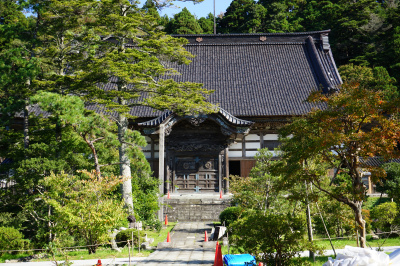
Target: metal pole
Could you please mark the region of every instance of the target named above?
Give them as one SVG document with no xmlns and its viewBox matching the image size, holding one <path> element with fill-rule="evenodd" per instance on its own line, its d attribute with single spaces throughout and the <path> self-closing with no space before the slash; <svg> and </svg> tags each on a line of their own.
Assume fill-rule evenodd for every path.
<svg viewBox="0 0 400 266">
<path fill-rule="evenodd" d="M 215 0 L 213 2 L 214 6 L 213 4 L 214 8 L 214 16 L 213 14 L 214 18 L 214 34 L 216 34 L 216 24 L 215 9 Z"/>
</svg>

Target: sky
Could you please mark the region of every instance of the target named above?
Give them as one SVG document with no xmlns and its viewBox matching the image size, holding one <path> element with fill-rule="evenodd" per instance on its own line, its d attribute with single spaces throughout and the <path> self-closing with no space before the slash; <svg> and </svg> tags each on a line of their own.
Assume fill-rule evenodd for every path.
<svg viewBox="0 0 400 266">
<path fill-rule="evenodd" d="M 189 2 L 177 1 L 173 1 L 174 7 L 165 8 L 159 12 L 162 17 L 165 13 L 171 18 L 174 14 L 178 13 L 185 7 L 194 15 L 198 18 L 205 17 L 211 12 L 213 14 L 213 6 L 214 0 L 205 0 L 202 2 L 194 5 L 192 1 L 185 0 Z M 216 16 L 225 11 L 232 1 L 233 0 L 215 0 L 215 12 Z M 31 13 L 27 13 L 26 16 L 32 15 Z M 145 2 L 144 0 L 140 2 Z"/>
<path fill-rule="evenodd" d="M 161 17 L 165 14 L 172 18 L 174 14 L 178 13 L 185 7 L 194 15 L 198 18 L 202 17 L 206 17 L 210 12 L 213 13 L 213 2 L 214 0 L 205 0 L 202 2 L 197 4 L 193 4 L 193 2 L 191 2 L 173 1 L 174 5 L 179 7 L 181 8 L 174 8 L 172 7 L 163 9 L 160 13 Z M 215 0 L 215 9 L 215 14 L 218 15 L 222 12 L 225 12 L 227 8 L 233 0 Z"/>
</svg>

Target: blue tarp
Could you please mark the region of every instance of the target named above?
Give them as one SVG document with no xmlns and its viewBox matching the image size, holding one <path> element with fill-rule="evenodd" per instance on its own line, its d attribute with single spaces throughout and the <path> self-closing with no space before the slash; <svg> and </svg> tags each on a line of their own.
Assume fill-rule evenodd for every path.
<svg viewBox="0 0 400 266">
<path fill-rule="evenodd" d="M 256 265 L 256 262 L 255 257 L 249 254 L 241 254 L 237 255 L 225 255 L 223 259 L 225 264 L 228 266 L 239 266 Z"/>
</svg>

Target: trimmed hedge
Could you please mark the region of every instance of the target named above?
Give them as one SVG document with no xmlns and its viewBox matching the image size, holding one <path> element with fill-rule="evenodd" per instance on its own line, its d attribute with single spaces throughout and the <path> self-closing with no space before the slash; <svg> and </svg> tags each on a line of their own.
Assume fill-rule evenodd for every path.
<svg viewBox="0 0 400 266">
<path fill-rule="evenodd" d="M 23 239 L 23 235 L 18 230 L 11 227 L 0 227 L 0 250 L 24 250 L 29 249 L 30 244 L 29 240 Z M 19 253 L 15 251 L 10 253 Z M 1 252 L 0 252 L 1 255 L 3 253 Z"/>
<path fill-rule="evenodd" d="M 242 208 L 238 207 L 229 207 L 222 211 L 219 217 L 222 226 L 223 225 L 225 221 L 225 226 L 229 226 L 232 223 L 238 219 L 242 211 Z"/>
</svg>

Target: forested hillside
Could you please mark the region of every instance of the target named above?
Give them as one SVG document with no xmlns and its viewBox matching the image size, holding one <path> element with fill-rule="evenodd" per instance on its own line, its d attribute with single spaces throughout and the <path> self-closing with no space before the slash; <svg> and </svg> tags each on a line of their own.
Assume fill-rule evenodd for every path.
<svg viewBox="0 0 400 266">
<path fill-rule="evenodd" d="M 366 0 L 356 1 L 341 0 L 329 1 L 301 0 L 233 0 L 225 13 L 217 16 L 217 33 L 261 33 L 284 32 L 301 32 L 331 29 L 329 39 L 335 59 L 338 66 L 351 63 L 371 67 L 381 66 L 387 69 L 391 76 L 399 80 L 400 56 L 400 20 L 399 1 L 395 0 L 383 1 Z M 159 22 L 164 25 L 166 32 L 172 34 L 208 34 L 213 32 L 208 21 L 213 21 L 213 15 L 209 14 L 206 18 L 195 18 L 185 9 L 172 18 L 162 17 Z"/>
</svg>

